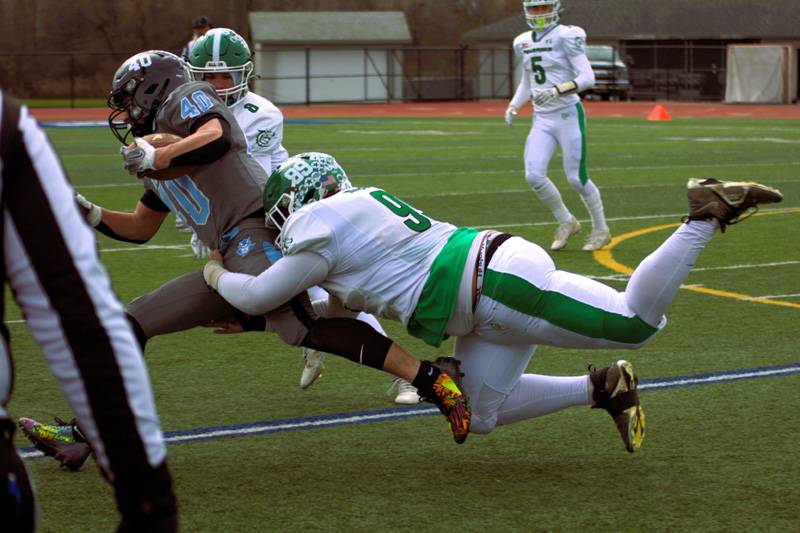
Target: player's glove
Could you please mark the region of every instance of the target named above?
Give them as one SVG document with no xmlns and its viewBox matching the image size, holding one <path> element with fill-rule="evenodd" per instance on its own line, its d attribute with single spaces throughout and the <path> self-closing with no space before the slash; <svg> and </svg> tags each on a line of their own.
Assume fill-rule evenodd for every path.
<svg viewBox="0 0 800 533">
<path fill-rule="evenodd" d="M 556 99 L 559 95 L 558 91 L 555 86 L 543 89 L 534 89 L 532 94 L 534 103 L 537 106 L 543 106 L 552 101 Z"/>
<path fill-rule="evenodd" d="M 135 174 L 149 170 L 154 170 L 155 148 L 148 142 L 142 138 L 134 138 L 135 146 L 131 147 L 121 147 L 120 152 L 123 158 L 123 166 L 130 174 Z"/>
<path fill-rule="evenodd" d="M 505 112 L 504 118 L 505 122 L 509 127 L 512 126 L 512 122 L 514 118 L 517 114 L 517 108 L 513 105 L 509 104 Z"/>
<path fill-rule="evenodd" d="M 578 92 L 578 84 L 573 80 L 559 83 L 553 87 L 542 89 L 534 89 L 532 96 L 533 96 L 534 104 L 540 106 L 545 105 L 558 97 L 573 94 Z"/>
<path fill-rule="evenodd" d="M 75 200 L 79 210 L 86 220 L 92 227 L 98 226 L 102 219 L 102 209 L 98 206 L 90 202 L 80 194 L 76 192 L 75 195 Z"/>
<path fill-rule="evenodd" d="M 190 242 L 191 247 L 195 258 L 199 260 L 206 258 L 209 255 L 210 251 L 209 247 L 204 244 L 199 238 L 196 233 L 193 233 Z"/>
</svg>

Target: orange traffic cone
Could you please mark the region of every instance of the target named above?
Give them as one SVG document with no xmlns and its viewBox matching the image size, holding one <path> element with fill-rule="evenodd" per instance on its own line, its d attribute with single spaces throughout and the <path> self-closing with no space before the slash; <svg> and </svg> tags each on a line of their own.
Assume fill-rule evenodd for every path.
<svg viewBox="0 0 800 533">
<path fill-rule="evenodd" d="M 652 121 L 667 121 L 671 120 L 671 117 L 664 106 L 659 104 L 653 108 L 647 118 L 647 120 Z"/>
</svg>

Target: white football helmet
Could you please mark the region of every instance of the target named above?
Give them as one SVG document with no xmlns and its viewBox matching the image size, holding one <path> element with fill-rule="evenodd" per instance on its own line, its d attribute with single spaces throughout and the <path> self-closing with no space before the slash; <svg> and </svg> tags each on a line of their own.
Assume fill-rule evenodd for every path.
<svg viewBox="0 0 800 533">
<path fill-rule="evenodd" d="M 560 14 L 563 10 L 560 0 L 523 0 L 523 9 L 527 24 L 536 32 L 542 32 L 556 25 L 559 20 Z M 551 8 L 549 12 L 538 13 L 534 14 L 532 8 L 539 6 L 548 6 Z"/>
</svg>

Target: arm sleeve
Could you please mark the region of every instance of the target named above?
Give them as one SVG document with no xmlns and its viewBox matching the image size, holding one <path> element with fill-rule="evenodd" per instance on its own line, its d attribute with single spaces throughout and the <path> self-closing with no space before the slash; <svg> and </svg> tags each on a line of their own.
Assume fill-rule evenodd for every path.
<svg viewBox="0 0 800 533">
<path fill-rule="evenodd" d="M 161 199 L 154 191 L 148 188 L 145 191 L 141 197 L 140 200 L 145 206 L 152 210 L 160 212 L 169 212 L 170 209 Z"/>
<path fill-rule="evenodd" d="M 570 58 L 570 62 L 576 75 L 574 80 L 578 88 L 576 92 L 581 92 L 595 86 L 595 76 L 590 64 L 585 54 L 582 54 L 577 56 Z"/>
<path fill-rule="evenodd" d="M 329 271 L 329 267 L 325 258 L 315 252 L 303 252 L 285 257 L 257 276 L 240 273 L 226 272 L 218 279 L 218 293 L 233 306 L 250 315 L 258 315 L 266 313 L 280 306 L 307 289 L 324 281 Z"/>
<path fill-rule="evenodd" d="M 0 127 L 0 157 L 2 161 L 4 265 L 16 299 L 32 332 L 94 451 L 98 463 L 117 489 L 118 503 L 124 514 L 135 509 L 158 507 L 159 512 L 176 512 L 169 476 L 164 465 L 166 451 L 142 354 L 121 305 L 112 291 L 109 278 L 98 259 L 92 231 L 82 219 L 73 200 L 74 193 L 67 182 L 57 158 L 44 133 L 26 111 L 10 104 L 0 92 L 2 123 Z"/>
<path fill-rule="evenodd" d="M 512 105 L 517 109 L 520 109 L 526 102 L 530 100 L 531 95 L 530 80 L 523 68 L 521 79 L 516 91 L 510 103 Z"/>
<path fill-rule="evenodd" d="M 564 37 L 564 45 L 567 57 L 574 72 L 575 76 L 574 80 L 577 86 L 577 93 L 594 87 L 595 81 L 595 76 L 590 64 L 586 55 L 586 32 L 581 28 L 573 25 L 570 29 L 569 34 Z"/>
<path fill-rule="evenodd" d="M 222 136 L 207 144 L 173 158 L 170 164 L 171 167 L 186 165 L 207 165 L 219 159 L 227 153 L 231 146 L 231 134 L 230 125 L 225 118 L 219 115 L 212 114 L 205 115 L 196 123 L 192 127 L 192 133 L 196 132 L 198 128 L 213 118 L 217 118 L 220 122 L 222 127 Z"/>
</svg>

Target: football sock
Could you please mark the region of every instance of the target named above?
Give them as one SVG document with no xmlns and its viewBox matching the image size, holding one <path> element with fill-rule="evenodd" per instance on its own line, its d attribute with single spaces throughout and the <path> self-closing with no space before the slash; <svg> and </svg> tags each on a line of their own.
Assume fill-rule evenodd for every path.
<svg viewBox="0 0 800 533">
<path fill-rule="evenodd" d="M 588 180 L 580 192 L 580 196 L 590 215 L 593 230 L 609 230 L 605 218 L 603 205 L 599 189 L 596 186 L 591 180 Z"/>
<path fill-rule="evenodd" d="M 664 243 L 641 262 L 632 275 L 626 287 L 625 295 L 628 305 L 636 314 L 640 318 L 652 326 L 657 327 L 680 286 L 684 282 L 692 268 L 698 255 L 713 236 L 718 226 L 716 219 L 707 221 L 693 221 L 689 224 L 682 224 Z"/>
<path fill-rule="evenodd" d="M 435 395 L 433 391 L 433 386 L 441 373 L 439 369 L 432 364 L 431 362 L 422 360 L 417 375 L 411 383 L 418 391 L 419 395 L 423 398 L 433 398 Z"/>
<path fill-rule="evenodd" d="M 573 406 L 590 404 L 588 388 L 589 384 L 588 376 L 561 377 L 530 374 L 523 374 L 519 380 L 498 410 L 497 419 L 497 426 L 546 415 Z"/>
<path fill-rule="evenodd" d="M 558 190 L 549 178 L 545 178 L 544 184 L 540 186 L 533 188 L 533 190 L 539 198 L 542 203 L 549 208 L 555 218 L 560 222 L 567 222 L 571 220 L 572 215 L 566 207 Z"/>
</svg>

